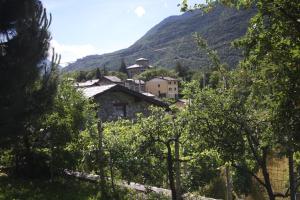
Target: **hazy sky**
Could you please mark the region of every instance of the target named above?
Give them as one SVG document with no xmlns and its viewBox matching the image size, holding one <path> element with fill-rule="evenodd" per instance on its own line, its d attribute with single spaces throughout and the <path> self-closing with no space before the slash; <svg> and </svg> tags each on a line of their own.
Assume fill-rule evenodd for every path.
<svg viewBox="0 0 300 200">
<path fill-rule="evenodd" d="M 168 16 L 182 14 L 177 6 L 182 1 L 178 0 L 41 0 L 48 11 L 52 14 L 52 23 L 50 29 L 53 38 L 52 43 L 58 53 L 62 54 L 62 60 L 61 64 L 65 65 L 70 62 L 87 55 L 106 53 L 121 49 L 126 48 L 132 44 L 142 36 L 152 27 Z M 191 3 L 198 2 L 202 2 L 205 0 L 190 0 Z"/>
</svg>

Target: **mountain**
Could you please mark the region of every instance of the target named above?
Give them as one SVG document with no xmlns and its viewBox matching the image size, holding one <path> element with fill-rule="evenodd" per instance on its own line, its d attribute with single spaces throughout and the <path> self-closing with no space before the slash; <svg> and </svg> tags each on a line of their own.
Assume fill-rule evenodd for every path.
<svg viewBox="0 0 300 200">
<path fill-rule="evenodd" d="M 207 40 L 210 47 L 217 50 L 222 60 L 226 62 L 231 66 L 235 66 L 241 58 L 241 51 L 230 46 L 232 41 L 244 35 L 247 29 L 249 20 L 255 13 L 255 9 L 239 10 L 229 8 L 218 5 L 211 12 L 205 13 L 199 10 L 191 12 L 187 12 L 181 15 L 168 17 L 148 31 L 145 35 L 128 48 L 111 53 L 100 55 L 93 55 L 82 58 L 67 66 L 63 71 L 84 70 L 89 70 L 98 67 L 105 67 L 114 71 L 120 67 L 121 59 L 124 58 L 127 65 L 134 64 L 135 60 L 141 57 L 148 58 L 152 66 L 160 66 L 169 68 L 173 68 L 178 60 L 183 65 L 189 66 L 191 68 L 199 68 L 207 66 L 209 62 L 204 52 L 199 51 L 192 36 L 193 32 L 198 32 Z"/>
</svg>

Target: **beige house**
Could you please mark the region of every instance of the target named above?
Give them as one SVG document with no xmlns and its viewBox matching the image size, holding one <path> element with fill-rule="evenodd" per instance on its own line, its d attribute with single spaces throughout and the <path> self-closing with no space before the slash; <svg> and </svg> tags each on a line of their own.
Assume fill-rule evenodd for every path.
<svg viewBox="0 0 300 200">
<path fill-rule="evenodd" d="M 128 76 L 129 78 L 133 78 L 134 76 L 139 74 L 150 68 L 151 68 L 153 67 L 149 65 L 149 60 L 144 58 L 141 58 L 137 59 L 135 64 L 126 68 L 127 70 Z"/>
<path fill-rule="evenodd" d="M 153 94 L 158 97 L 162 98 L 167 97 L 165 98 L 170 98 L 177 99 L 178 97 L 178 80 L 174 78 L 168 77 L 156 77 L 158 78 L 154 78 L 146 82 L 145 87 L 146 92 L 148 92 Z"/>
</svg>

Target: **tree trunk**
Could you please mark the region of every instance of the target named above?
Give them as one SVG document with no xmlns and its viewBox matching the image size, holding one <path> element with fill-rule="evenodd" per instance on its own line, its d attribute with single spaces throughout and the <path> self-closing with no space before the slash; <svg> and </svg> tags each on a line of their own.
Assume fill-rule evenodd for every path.
<svg viewBox="0 0 300 200">
<path fill-rule="evenodd" d="M 111 185 L 113 193 L 115 193 L 115 189 L 114 178 L 113 165 L 113 161 L 111 157 L 110 158 L 110 171 L 111 181 Z"/>
<path fill-rule="evenodd" d="M 275 196 L 273 191 L 271 183 L 270 178 L 267 167 L 267 151 L 265 150 L 263 150 L 263 156 L 261 166 L 263 177 L 264 177 L 265 187 L 270 200 L 275 200 Z"/>
<path fill-rule="evenodd" d="M 167 143 L 167 159 L 168 175 L 169 183 L 171 191 L 172 196 L 172 200 L 177 200 L 176 191 L 174 180 L 173 163 L 171 148 L 170 143 Z"/>
<path fill-rule="evenodd" d="M 228 166 L 225 167 L 226 181 L 226 200 L 232 200 L 232 183 L 230 171 L 230 167 Z"/>
<path fill-rule="evenodd" d="M 99 139 L 98 150 L 99 170 L 100 182 L 101 195 L 102 199 L 108 199 L 107 189 L 106 188 L 106 184 L 104 168 L 104 161 L 103 144 L 103 130 L 101 121 L 99 121 L 98 124 L 98 135 Z"/>
<path fill-rule="evenodd" d="M 179 144 L 179 140 L 178 137 L 175 141 L 175 169 L 176 183 L 176 187 L 177 195 L 176 193 L 177 199 L 177 200 L 181 200 L 182 199 L 181 194 L 181 180 L 180 165 L 180 161 L 179 148 L 180 148 Z"/>
<path fill-rule="evenodd" d="M 50 182 L 53 182 L 54 172 L 54 150 L 52 141 L 51 139 L 50 149 L 51 153 L 50 154 Z"/>
<path fill-rule="evenodd" d="M 291 150 L 289 150 L 288 153 L 289 169 L 289 174 L 290 190 L 290 200 L 296 200 L 296 196 L 295 183 L 295 179 L 294 166 L 293 153 L 295 153 Z"/>
</svg>

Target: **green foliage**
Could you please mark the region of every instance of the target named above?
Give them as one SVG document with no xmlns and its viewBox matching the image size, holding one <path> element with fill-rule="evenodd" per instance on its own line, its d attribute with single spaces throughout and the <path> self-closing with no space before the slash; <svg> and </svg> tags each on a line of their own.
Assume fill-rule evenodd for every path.
<svg viewBox="0 0 300 200">
<path fill-rule="evenodd" d="M 121 62 L 120 69 L 119 67 L 119 72 L 126 74 L 127 74 L 127 67 L 124 59 L 122 59 Z"/>
<path fill-rule="evenodd" d="M 163 184 L 163 172 L 160 171 L 162 166 L 159 158 L 152 157 L 147 153 L 147 149 L 143 148 L 145 138 L 141 131 L 140 127 L 132 122 L 120 120 L 121 121 L 107 123 L 105 124 L 104 135 L 104 145 L 109 158 L 112 163 L 114 168 L 117 169 L 119 174 L 122 179 L 129 181 L 133 181 L 146 184 L 154 184 L 159 186 Z"/>
<path fill-rule="evenodd" d="M 160 76 L 164 76 L 177 77 L 176 73 L 174 71 L 162 68 L 151 68 L 153 69 L 149 69 L 144 72 L 140 74 L 133 78 L 138 79 L 140 79 L 146 81 L 147 81 L 153 78 Z"/>
<path fill-rule="evenodd" d="M 25 1 L 1 1 L 0 6 L 1 19 L 0 20 L 0 33 L 1 37 L 0 44 L 0 99 L 0 121 L 1 143 L 4 139 L 4 144 L 8 144 L 6 140 L 17 135 L 23 135 L 28 131 L 27 127 L 34 126 L 34 121 L 50 108 L 52 104 L 52 98 L 55 93 L 56 85 L 56 65 L 52 62 L 49 66 L 46 61 L 48 54 L 49 44 L 51 37 L 48 31 L 50 22 L 41 2 L 36 0 L 27 0 Z M 14 143 L 16 138 L 12 140 Z"/>
<path fill-rule="evenodd" d="M 37 199 L 35 200 L 42 199 L 74 199 L 78 200 L 85 199 L 91 199 L 97 197 L 98 189 L 95 185 L 86 183 L 82 183 L 74 180 L 60 179 L 52 183 L 47 182 L 49 181 L 37 180 L 32 180 L 30 181 L 17 179 L 13 179 L 6 177 L 0 177 L 1 186 L 0 187 L 0 199 Z"/>
<path fill-rule="evenodd" d="M 296 131 L 299 130 L 299 102 L 300 97 L 299 78 L 300 67 L 299 62 L 299 48 L 300 44 L 299 36 L 300 26 L 299 17 L 300 5 L 294 1 L 229 1 L 209 1 L 206 7 L 210 9 L 220 3 L 227 5 L 248 7 L 254 5 L 257 9 L 257 14 L 252 18 L 246 35 L 235 44 L 244 48 L 245 54 L 245 58 L 231 80 L 230 79 L 231 89 L 226 92 L 220 90 L 214 91 L 204 91 L 200 92 L 202 95 L 207 92 L 210 94 L 200 101 L 204 102 L 207 100 L 208 105 L 201 104 L 201 109 L 210 104 L 208 117 L 215 115 L 215 118 L 219 118 L 217 127 L 222 127 L 221 143 L 216 146 L 222 152 L 231 151 L 230 149 L 225 150 L 226 139 L 228 135 L 225 130 L 231 130 L 229 135 L 235 141 L 230 144 L 238 149 L 232 151 L 243 151 L 247 154 L 252 155 L 256 159 L 251 161 L 251 157 L 243 155 L 246 168 L 260 167 L 263 173 L 264 182 L 259 181 L 266 189 L 270 199 L 275 199 L 275 195 L 269 180 L 269 176 L 266 167 L 266 157 L 273 149 L 288 156 L 290 160 L 290 183 L 294 184 L 292 180 L 294 175 L 293 170 L 293 152 L 299 148 L 299 138 Z M 198 45 L 204 47 L 208 46 L 200 38 Z M 187 9 L 187 1 L 183 1 L 183 8 Z M 242 135 L 244 130 L 246 134 L 244 139 L 238 137 Z M 235 130 L 240 132 L 238 135 L 231 135 Z M 294 193 L 294 186 L 290 185 L 291 193 Z M 237 160 L 229 157 L 224 160 Z M 213 130 L 213 125 L 206 128 Z M 240 164 L 237 168 L 244 168 Z M 226 118 L 221 116 L 226 113 Z M 240 144 L 234 142 L 240 140 Z M 221 95 L 222 99 L 217 100 Z M 215 66 L 220 65 L 216 62 Z M 236 155 L 241 156 L 238 152 Z M 221 111 L 217 111 L 219 107 Z M 247 153 L 247 149 L 251 151 Z M 212 60 L 215 60 L 213 55 Z M 218 137 L 213 139 L 218 140 Z M 226 89 L 227 83 L 224 88 Z"/>
<path fill-rule="evenodd" d="M 48 147 L 50 151 L 51 159 L 56 168 L 65 167 L 72 168 L 77 161 L 72 160 L 72 157 L 68 157 L 68 159 L 65 159 L 68 153 L 74 153 L 79 151 L 77 145 L 74 146 L 79 137 L 80 131 L 87 129 L 96 122 L 96 118 L 95 105 L 87 99 L 83 97 L 82 93 L 75 88 L 70 81 L 66 80 L 62 80 L 59 85 L 54 105 L 53 110 L 43 118 L 43 127 L 45 127 L 43 133 L 47 139 L 46 147 Z"/>
<path fill-rule="evenodd" d="M 115 76 L 121 79 L 122 80 L 126 80 L 128 78 L 127 73 L 120 72 L 116 71 L 109 71 L 107 75 L 111 76 Z"/>
<path fill-rule="evenodd" d="M 208 184 L 200 190 L 200 194 L 214 198 L 219 199 L 223 199 L 225 197 L 226 185 L 225 181 L 220 177 L 218 177 L 214 179 Z"/>
<path fill-rule="evenodd" d="M 193 158 L 195 158 L 189 162 L 187 162 L 185 166 L 187 170 L 188 173 L 184 174 L 183 178 L 184 184 L 184 188 L 190 192 L 193 191 L 199 191 L 202 187 L 204 191 L 206 187 L 206 185 L 210 185 L 211 181 L 212 181 L 220 176 L 220 172 L 219 168 L 222 164 L 222 163 L 217 152 L 213 150 L 207 150 L 202 152 L 197 148 L 191 148 L 188 153 L 190 154 L 194 154 Z M 211 194 L 203 191 L 205 196 L 207 196 L 214 197 L 209 195 Z M 221 198 L 223 197 L 218 197 Z M 195 147 L 195 143 L 194 146 Z"/>
<path fill-rule="evenodd" d="M 182 66 L 180 62 L 177 62 L 175 67 L 175 71 L 179 77 L 180 77 L 184 80 L 187 80 L 189 73 L 189 68 L 185 66 Z"/>
<path fill-rule="evenodd" d="M 102 78 L 100 77 L 104 76 L 116 76 L 122 80 L 126 80 L 127 78 L 127 74 L 117 71 L 107 71 L 105 67 L 105 69 L 103 69 L 96 68 L 89 71 L 77 71 L 68 73 L 64 73 L 66 74 L 65 76 L 74 78 L 76 81 L 77 82 L 83 82 L 89 80 Z"/>
</svg>

